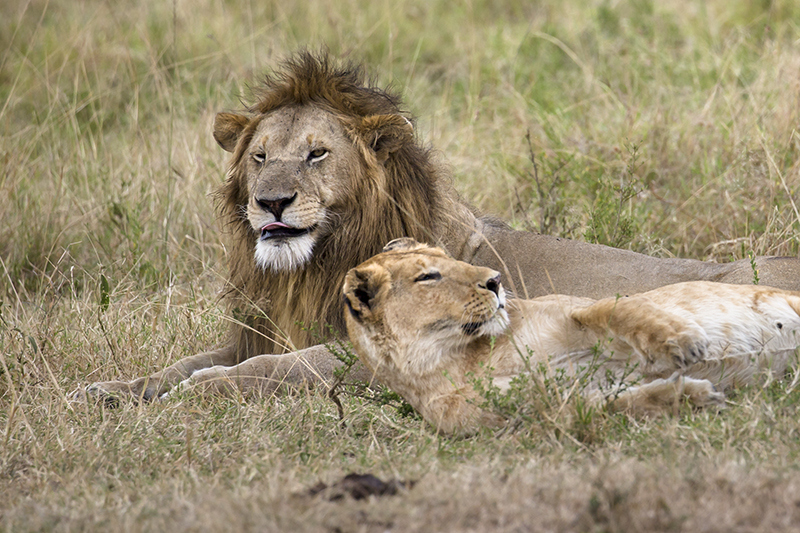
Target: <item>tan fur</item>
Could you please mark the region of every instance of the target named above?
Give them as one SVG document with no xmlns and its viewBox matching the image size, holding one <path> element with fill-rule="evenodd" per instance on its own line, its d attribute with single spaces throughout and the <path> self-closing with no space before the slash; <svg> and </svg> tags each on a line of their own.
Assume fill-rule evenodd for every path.
<svg viewBox="0 0 800 533">
<path fill-rule="evenodd" d="M 316 324 L 331 324 L 342 335 L 344 324 L 338 293 L 347 271 L 378 252 L 388 240 L 408 236 L 444 247 L 455 258 L 501 271 L 513 290 L 520 295 L 559 293 L 593 297 L 633 293 L 684 280 L 705 279 L 749 284 L 753 274 L 748 261 L 721 265 L 689 260 L 657 259 L 626 251 L 512 230 L 495 219 L 475 216 L 470 208 L 459 201 L 446 176 L 413 133 L 413 120 L 405 119 L 398 95 L 367 84 L 361 67 L 336 65 L 325 55 L 302 52 L 288 61 L 256 90 L 257 101 L 243 112 L 218 114 L 213 134 L 222 148 L 232 153 L 228 178 L 216 195 L 222 230 L 227 233 L 229 278 L 225 296 L 232 319 L 228 343 L 215 350 L 186 358 L 159 372 L 133 381 L 95 383 L 86 389 L 90 394 L 126 396 L 148 400 L 162 394 L 194 372 L 215 365 L 231 366 L 261 354 L 277 354 L 306 348 L 320 341 L 306 329 Z M 273 220 L 257 199 L 294 198 L 284 214 L 292 228 L 316 228 L 306 238 L 314 247 L 297 245 L 295 257 L 284 261 L 292 267 L 277 271 L 256 263 L 254 248 L 263 244 L 260 231 Z M 759 260 L 761 283 L 800 290 L 800 262 L 795 259 L 764 258 Z M 332 358 L 317 367 L 316 379 L 328 380 L 336 362 Z M 328 150 L 324 160 L 310 164 L 311 153 L 320 147 Z"/>
<path fill-rule="evenodd" d="M 344 282 L 348 334 L 360 358 L 377 379 L 402 395 L 432 426 L 445 433 L 470 433 L 480 426 L 495 427 L 505 422 L 496 415 L 482 410 L 472 378 L 489 377 L 503 389 L 515 377 L 542 363 L 550 369 L 562 368 L 572 375 L 600 352 L 595 375 L 603 378 L 610 373 L 620 378 L 636 364 L 634 371 L 624 379 L 637 385 L 620 389 L 620 382 L 605 391 L 599 379 L 592 380 L 585 392 L 594 401 L 608 401 L 611 408 L 646 415 L 670 410 L 683 395 L 699 407 L 724 404 L 724 396 L 715 390 L 749 382 L 764 369 L 781 376 L 800 342 L 800 294 L 753 286 L 739 286 L 702 282 L 683 283 L 624 298 L 609 298 L 596 301 L 564 295 L 505 301 L 503 289 L 489 282 L 498 278 L 498 272 L 453 260 L 442 251 L 405 239 L 389 246 L 389 250 L 352 269 Z M 438 279 L 427 280 L 434 271 Z"/>
</svg>

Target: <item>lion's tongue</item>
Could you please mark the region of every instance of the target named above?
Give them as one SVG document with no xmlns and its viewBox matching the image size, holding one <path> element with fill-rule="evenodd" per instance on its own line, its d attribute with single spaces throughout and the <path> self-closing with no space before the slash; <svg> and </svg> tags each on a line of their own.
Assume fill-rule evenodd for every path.
<svg viewBox="0 0 800 533">
<path fill-rule="evenodd" d="M 274 222 L 267 225 L 262 228 L 262 232 L 270 232 L 279 229 L 288 229 L 291 227 L 281 222 Z"/>
</svg>

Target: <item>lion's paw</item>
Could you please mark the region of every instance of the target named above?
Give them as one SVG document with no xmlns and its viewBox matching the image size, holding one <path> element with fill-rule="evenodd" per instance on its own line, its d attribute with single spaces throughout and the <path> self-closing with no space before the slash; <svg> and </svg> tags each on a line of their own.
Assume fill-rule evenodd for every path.
<svg viewBox="0 0 800 533">
<path fill-rule="evenodd" d="M 75 392 L 73 396 L 76 400 L 94 401 L 99 403 L 103 403 L 107 408 L 117 408 L 122 400 L 132 399 L 130 396 L 130 392 L 121 387 L 122 382 L 98 382 L 90 384 L 83 389 Z"/>
<path fill-rule="evenodd" d="M 220 366 L 214 366 L 196 371 L 189 377 L 183 380 L 170 390 L 159 396 L 159 400 L 165 401 L 190 391 L 202 395 L 209 393 L 216 393 L 225 392 L 231 388 L 231 381 L 227 376 L 226 371 L 228 367 Z"/>
<path fill-rule="evenodd" d="M 115 381 L 99 382 L 92 383 L 82 391 L 74 393 L 75 399 L 79 396 L 88 400 L 92 399 L 96 401 L 101 401 L 108 407 L 114 408 L 119 406 L 121 402 L 139 403 L 141 401 L 148 402 L 155 397 L 157 388 L 154 383 L 147 383 L 145 386 L 146 380 L 136 380 L 132 382 Z"/>
</svg>

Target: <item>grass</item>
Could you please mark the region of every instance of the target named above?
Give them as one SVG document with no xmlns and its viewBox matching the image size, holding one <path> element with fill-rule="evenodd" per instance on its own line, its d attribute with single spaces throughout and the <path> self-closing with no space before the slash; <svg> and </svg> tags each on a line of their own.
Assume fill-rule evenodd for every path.
<svg viewBox="0 0 800 533">
<path fill-rule="evenodd" d="M 226 321 L 218 302 L 226 255 L 208 195 L 224 178 L 226 158 L 210 136 L 214 113 L 236 107 L 261 74 L 298 46 L 327 46 L 334 55 L 366 61 L 376 81 L 403 89 L 409 110 L 419 117 L 419 135 L 436 147 L 466 200 L 523 228 L 608 243 L 660 256 L 726 261 L 755 254 L 798 254 L 800 163 L 800 8 L 791 0 L 741 3 L 628 0 L 498 1 L 295 2 L 151 1 L 121 3 L 29 1 L 0 3 L 0 358 L 0 528 L 11 531 L 118 529 L 372 531 L 397 530 L 751 531 L 799 529 L 798 390 L 787 383 L 739 391 L 723 414 L 682 412 L 678 416 L 644 422 L 599 412 L 576 418 L 554 401 L 544 410 L 543 422 L 499 435 L 488 432 L 466 440 L 440 438 L 416 419 L 358 398 L 342 396 L 346 426 L 340 426 L 336 406 L 318 392 L 255 402 L 185 398 L 157 405 L 110 410 L 66 403 L 67 393 L 92 381 L 142 375 L 220 342 Z M 331 483 L 352 471 L 419 482 L 398 496 L 359 501 L 307 496 L 307 490 L 320 481 Z"/>
</svg>

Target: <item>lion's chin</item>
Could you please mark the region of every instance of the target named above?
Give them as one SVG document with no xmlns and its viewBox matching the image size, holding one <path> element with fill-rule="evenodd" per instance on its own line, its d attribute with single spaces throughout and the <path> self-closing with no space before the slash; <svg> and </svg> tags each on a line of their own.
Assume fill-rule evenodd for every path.
<svg viewBox="0 0 800 533">
<path fill-rule="evenodd" d="M 304 234 L 297 237 L 283 238 L 276 238 L 258 241 L 255 248 L 255 260 L 257 265 L 265 270 L 271 270 L 277 273 L 294 271 L 304 266 L 312 257 L 316 239 L 310 234 Z"/>
</svg>

